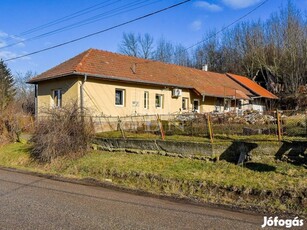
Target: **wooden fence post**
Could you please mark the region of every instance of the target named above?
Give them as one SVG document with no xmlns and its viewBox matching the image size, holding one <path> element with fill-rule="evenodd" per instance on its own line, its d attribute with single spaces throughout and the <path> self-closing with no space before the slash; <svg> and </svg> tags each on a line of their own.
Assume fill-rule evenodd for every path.
<svg viewBox="0 0 307 230">
<path fill-rule="evenodd" d="M 213 132 L 211 122 L 210 114 L 208 113 L 207 119 L 208 127 L 209 135 L 211 144 L 212 142 L 213 144 Z"/>
<path fill-rule="evenodd" d="M 165 134 L 163 128 L 162 122 L 159 115 L 157 113 L 157 120 L 161 135 L 162 140 L 165 140 Z"/>
<path fill-rule="evenodd" d="M 126 139 L 124 131 L 122 127 L 122 125 L 120 117 L 118 115 L 118 128 L 120 129 L 123 139 Z"/>
<path fill-rule="evenodd" d="M 276 110 L 277 122 L 277 129 L 278 141 L 280 142 L 282 139 L 281 124 L 280 114 L 278 110 Z"/>
</svg>

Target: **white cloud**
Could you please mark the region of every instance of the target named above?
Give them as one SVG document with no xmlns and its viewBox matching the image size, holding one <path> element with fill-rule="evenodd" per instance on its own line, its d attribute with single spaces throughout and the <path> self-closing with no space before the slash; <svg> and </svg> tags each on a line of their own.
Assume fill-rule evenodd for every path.
<svg viewBox="0 0 307 230">
<path fill-rule="evenodd" d="M 1 48 L 7 45 L 8 44 L 4 41 L 0 39 L 0 48 Z"/>
<path fill-rule="evenodd" d="M 0 59 L 6 60 L 7 59 L 13 58 L 17 56 L 19 56 L 15 53 L 10 51 L 0 51 Z"/>
<path fill-rule="evenodd" d="M 8 33 L 1 31 L 0 32 L 0 48 L 4 47 L 11 44 L 15 44 L 16 42 L 16 46 L 19 47 L 25 47 L 25 43 L 23 42 L 25 39 L 18 36 L 8 34 Z"/>
<path fill-rule="evenodd" d="M 200 20 L 196 20 L 192 22 L 190 26 L 190 28 L 194 31 L 199 31 L 202 27 L 202 21 Z"/>
<path fill-rule="evenodd" d="M 220 11 L 223 9 L 218 5 L 209 3 L 205 1 L 197 1 L 193 4 L 197 7 L 205 9 L 209 11 L 216 12 Z"/>
<path fill-rule="evenodd" d="M 234 9 L 240 9 L 249 7 L 258 3 L 262 1 L 263 0 L 222 0 L 224 4 Z"/>
<path fill-rule="evenodd" d="M 8 34 L 4 32 L 0 31 L 0 36 L 1 38 L 5 38 L 8 37 Z"/>
<path fill-rule="evenodd" d="M 23 55 L 27 54 L 25 53 L 27 52 L 23 52 L 19 54 L 14 52 L 8 51 L 0 51 L 0 59 L 5 60 L 17 57 Z M 28 56 L 20 58 L 20 60 L 28 60 L 32 59 Z"/>
</svg>

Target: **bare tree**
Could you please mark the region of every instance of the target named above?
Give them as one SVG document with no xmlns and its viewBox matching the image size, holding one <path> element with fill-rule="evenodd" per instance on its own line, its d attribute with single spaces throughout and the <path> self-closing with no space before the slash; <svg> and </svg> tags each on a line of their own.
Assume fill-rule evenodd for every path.
<svg viewBox="0 0 307 230">
<path fill-rule="evenodd" d="M 37 74 L 31 71 L 27 71 L 26 73 L 16 73 L 15 78 L 16 95 L 15 94 L 16 103 L 18 103 L 22 108 L 24 112 L 33 114 L 35 109 L 34 100 L 35 94 L 34 90 L 34 85 L 30 84 L 27 84 L 28 79 L 29 80 Z"/>
<path fill-rule="evenodd" d="M 153 55 L 153 46 L 154 40 L 152 36 L 150 34 L 146 33 L 142 36 L 139 33 L 138 40 L 140 46 L 140 50 L 139 52 L 141 57 L 145 59 L 151 59 Z"/>
<path fill-rule="evenodd" d="M 208 65 L 210 71 L 214 71 L 219 72 L 221 71 L 221 65 L 219 64 L 221 61 L 221 54 L 219 42 L 215 31 L 210 31 L 204 36 L 204 40 L 206 40 L 206 41 L 195 48 L 194 53 L 194 63 L 195 67 L 201 69 L 203 65 Z M 211 39 L 205 39 L 205 38 L 209 37 Z"/>
<path fill-rule="evenodd" d="M 190 66 L 190 60 L 189 53 L 185 47 L 183 45 L 179 44 L 175 46 L 174 51 L 173 63 L 178 65 L 185 66 Z"/>
<path fill-rule="evenodd" d="M 133 33 L 123 33 L 123 36 L 121 44 L 119 46 L 119 52 L 120 52 L 127 55 L 137 57 L 139 56 L 139 41 L 138 36 Z"/>
<path fill-rule="evenodd" d="M 173 59 L 174 49 L 172 43 L 168 41 L 163 37 L 161 38 L 160 38 L 157 44 L 156 51 L 155 49 L 154 59 L 160 61 L 168 63 L 172 63 Z"/>
</svg>

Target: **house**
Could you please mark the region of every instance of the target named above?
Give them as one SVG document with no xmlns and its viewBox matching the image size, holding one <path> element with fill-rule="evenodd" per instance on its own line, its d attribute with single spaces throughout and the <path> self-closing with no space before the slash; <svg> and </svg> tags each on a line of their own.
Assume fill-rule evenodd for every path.
<svg viewBox="0 0 307 230">
<path fill-rule="evenodd" d="M 217 73 L 149 60 L 94 49 L 90 49 L 31 79 L 28 83 L 35 84 L 36 92 L 36 114 L 41 115 L 44 108 L 60 107 L 72 101 L 77 101 L 80 106 L 87 109 L 88 113 L 99 116 L 121 116 L 139 114 L 164 114 L 195 111 L 202 112 L 241 110 L 253 108 L 263 110 L 262 104 L 253 104 L 256 98 L 264 98 L 268 100 L 277 99 L 277 97 L 247 78 L 238 75 Z"/>
<path fill-rule="evenodd" d="M 265 111 L 267 107 L 271 107 L 270 104 L 271 100 L 276 99 L 278 99 L 275 95 L 270 92 L 255 82 L 248 78 L 241 76 L 229 73 L 227 73 L 227 77 L 228 76 L 239 84 L 247 89 L 248 89 L 255 95 L 251 96 L 251 100 L 248 106 L 244 107 L 247 109 L 263 112 Z"/>
</svg>

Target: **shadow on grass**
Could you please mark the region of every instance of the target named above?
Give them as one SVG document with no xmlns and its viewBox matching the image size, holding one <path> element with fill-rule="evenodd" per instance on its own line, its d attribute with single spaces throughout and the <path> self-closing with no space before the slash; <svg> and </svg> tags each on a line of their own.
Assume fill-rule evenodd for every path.
<svg viewBox="0 0 307 230">
<path fill-rule="evenodd" d="M 293 141 L 291 142 L 283 141 L 282 145 L 279 149 L 275 155 L 275 159 L 278 160 L 284 161 L 298 166 L 302 166 L 306 168 L 307 168 L 307 153 L 305 153 L 307 149 L 307 141 Z"/>
<path fill-rule="evenodd" d="M 244 167 L 251 170 L 261 172 L 268 172 L 275 171 L 277 167 L 261 163 L 249 162 L 248 162 L 244 164 Z"/>
<path fill-rule="evenodd" d="M 258 147 L 258 144 L 254 143 L 251 143 L 239 141 L 237 142 L 233 142 L 220 156 L 220 160 L 224 160 L 231 163 L 237 164 L 239 160 L 240 156 L 240 155 L 245 156 L 245 160 L 247 160 L 250 158 L 251 152 L 254 149 Z"/>
</svg>

